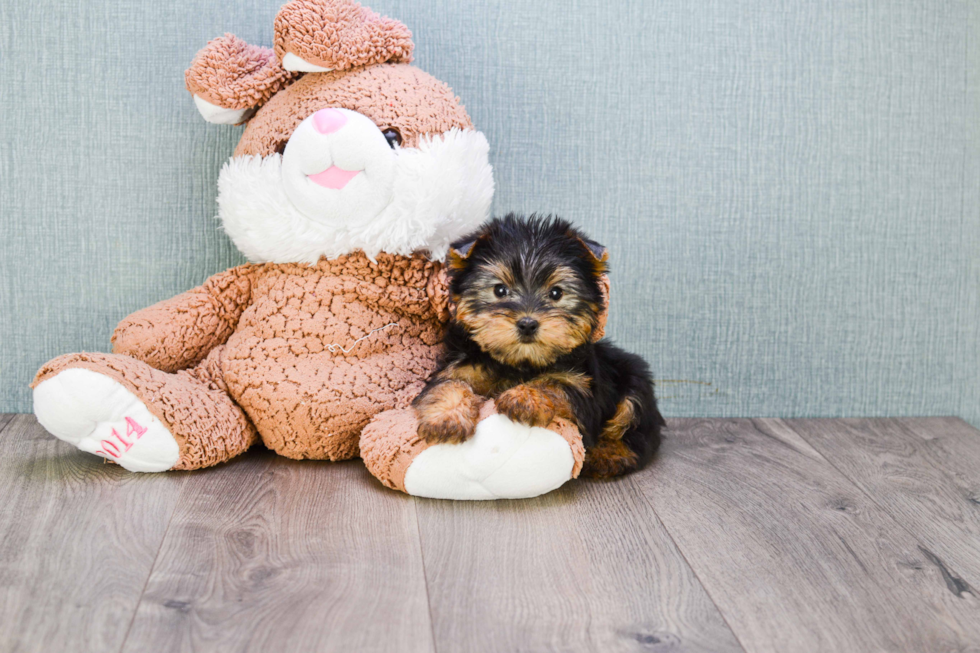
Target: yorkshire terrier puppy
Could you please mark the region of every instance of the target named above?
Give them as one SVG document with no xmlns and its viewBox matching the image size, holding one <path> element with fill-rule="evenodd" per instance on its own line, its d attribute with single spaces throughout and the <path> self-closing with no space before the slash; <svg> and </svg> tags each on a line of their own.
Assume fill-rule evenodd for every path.
<svg viewBox="0 0 980 653">
<path fill-rule="evenodd" d="M 592 342 L 603 308 L 602 277 L 607 271 L 607 251 L 561 219 L 511 216 L 491 220 L 475 233 L 454 243 L 449 254 L 450 294 L 456 310 L 445 337 L 446 352 L 440 366 L 414 404 L 419 420 L 419 434 L 430 443 L 461 442 L 473 435 L 483 397 L 494 398 L 497 410 L 515 422 L 544 428 L 557 416 L 575 423 L 583 437 L 586 455 L 583 473 L 595 477 L 619 476 L 642 468 L 652 457 L 660 444 L 660 432 L 665 423 L 657 407 L 648 365 L 640 357 L 626 352 L 605 341 Z"/>
</svg>

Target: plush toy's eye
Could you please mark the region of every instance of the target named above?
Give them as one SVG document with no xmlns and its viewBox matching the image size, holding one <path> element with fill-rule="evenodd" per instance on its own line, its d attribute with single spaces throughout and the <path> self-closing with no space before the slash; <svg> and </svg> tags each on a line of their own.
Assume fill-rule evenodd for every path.
<svg viewBox="0 0 980 653">
<path fill-rule="evenodd" d="M 507 287 L 503 284 L 496 284 L 494 287 L 494 293 L 497 298 L 502 298 L 508 295 L 509 291 Z"/>
<path fill-rule="evenodd" d="M 562 288 L 556 286 L 551 288 L 549 292 L 549 296 L 553 301 L 557 301 L 561 299 L 563 295 L 563 291 Z"/>
<path fill-rule="evenodd" d="M 396 146 L 400 146 L 402 142 L 402 138 L 400 134 L 397 129 L 391 128 L 383 130 L 383 134 L 389 145 L 393 150 Z"/>
</svg>

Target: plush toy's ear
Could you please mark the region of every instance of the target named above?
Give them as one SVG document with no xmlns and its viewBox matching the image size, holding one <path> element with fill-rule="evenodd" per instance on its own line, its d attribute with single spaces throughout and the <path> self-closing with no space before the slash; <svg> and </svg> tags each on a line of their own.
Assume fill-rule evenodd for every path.
<svg viewBox="0 0 980 653">
<path fill-rule="evenodd" d="M 285 70 L 307 72 L 325 72 L 384 62 L 411 63 L 413 47 L 412 34 L 405 25 L 396 20 L 381 16 L 353 0 L 292 0 L 281 8 L 275 19 L 275 51 Z"/>
<path fill-rule="evenodd" d="M 198 52 L 185 75 L 185 85 L 194 97 L 195 104 L 205 120 L 218 124 L 239 124 L 248 119 L 253 111 L 262 105 L 274 94 L 295 80 L 298 75 L 283 68 L 272 49 L 251 45 L 231 34 L 226 34 L 209 42 L 207 46 Z"/>
</svg>

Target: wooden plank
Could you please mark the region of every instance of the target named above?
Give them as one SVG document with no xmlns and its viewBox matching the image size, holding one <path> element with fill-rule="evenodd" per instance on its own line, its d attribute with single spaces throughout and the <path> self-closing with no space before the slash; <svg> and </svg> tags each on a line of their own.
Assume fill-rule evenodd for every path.
<svg viewBox="0 0 980 653">
<path fill-rule="evenodd" d="M 885 419 L 787 420 L 783 424 L 800 434 L 833 465 L 869 495 L 876 503 L 921 540 L 927 549 L 926 558 L 942 571 L 952 592 L 973 594 L 980 601 L 980 432 L 958 418 L 905 418 Z M 777 422 L 771 422 L 771 428 L 779 427 Z"/>
<path fill-rule="evenodd" d="M 0 452 L 0 610 L 0 651 L 117 651 L 122 644 L 187 474 L 137 475 L 79 451 L 47 434 L 31 414 L 14 417 L 3 431 Z"/>
<path fill-rule="evenodd" d="M 368 475 L 361 462 L 331 463 L 289 460 L 258 450 L 233 463 L 198 472 L 189 480 L 144 594 L 123 651 L 255 650 L 260 651 L 433 651 L 414 499 L 385 489 Z"/>
<path fill-rule="evenodd" d="M 5 427 L 17 414 L 15 413 L 0 413 L 0 433 L 2 433 Z"/>
<path fill-rule="evenodd" d="M 773 423 L 744 420 L 673 420 L 658 463 L 634 477 L 747 652 L 830 651 L 840 652 L 966 650 L 980 642 L 980 601 L 950 592 L 940 569 L 929 561 L 920 543 L 817 453 L 797 433 Z"/>
<path fill-rule="evenodd" d="M 419 500 L 419 520 L 436 645 L 439 651 L 601 651 L 742 651 L 741 647 L 664 530 L 655 514 L 628 477 L 614 482 L 572 482 L 550 495 L 527 501 L 467 502 Z"/>
</svg>

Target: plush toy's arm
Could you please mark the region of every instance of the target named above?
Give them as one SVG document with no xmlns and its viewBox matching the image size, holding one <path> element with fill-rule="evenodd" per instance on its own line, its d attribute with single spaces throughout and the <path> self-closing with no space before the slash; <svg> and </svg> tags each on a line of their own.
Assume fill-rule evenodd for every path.
<svg viewBox="0 0 980 653">
<path fill-rule="evenodd" d="M 251 302 L 253 265 L 243 265 L 212 276 L 201 286 L 138 311 L 123 319 L 116 328 L 112 338 L 114 353 L 127 355 L 140 360 L 159 370 L 173 372 L 195 365 L 215 347 L 224 343 L 234 331 L 241 315 Z"/>
<path fill-rule="evenodd" d="M 571 479 L 578 477 L 583 465 L 585 451 L 579 431 L 571 422 L 558 417 L 544 429 L 530 427 L 515 423 L 495 411 L 492 399 L 480 408 L 479 421 L 473 436 L 461 444 L 435 444 L 426 442 L 418 433 L 418 419 L 414 408 L 396 409 L 380 413 L 360 432 L 360 453 L 369 471 L 387 487 L 418 496 L 468 500 L 533 497 L 551 491 Z"/>
</svg>

